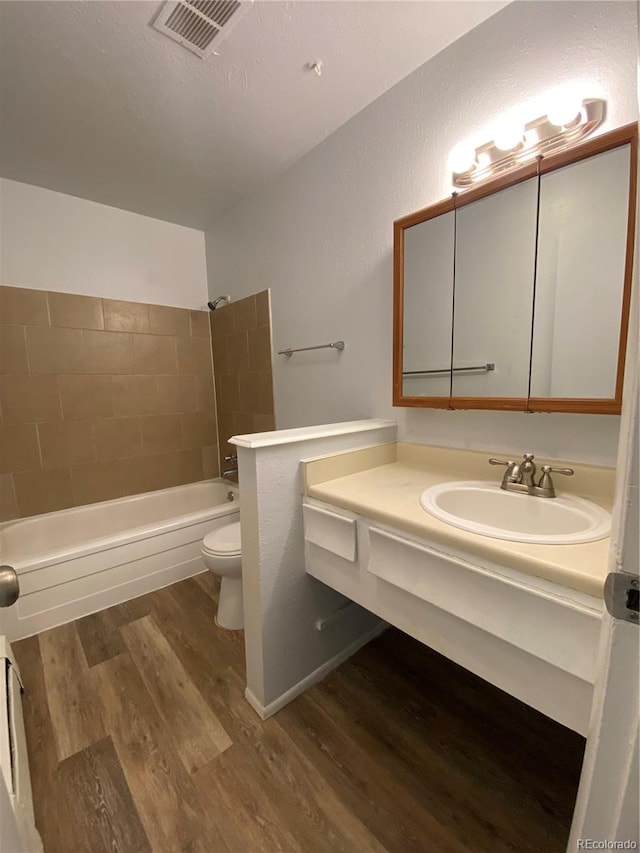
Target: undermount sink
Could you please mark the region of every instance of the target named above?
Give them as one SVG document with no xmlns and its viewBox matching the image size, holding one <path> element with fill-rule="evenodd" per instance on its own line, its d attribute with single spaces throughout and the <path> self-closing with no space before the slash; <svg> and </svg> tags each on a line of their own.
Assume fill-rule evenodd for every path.
<svg viewBox="0 0 640 853">
<path fill-rule="evenodd" d="M 433 486 L 423 492 L 420 499 L 421 507 L 435 518 L 466 531 L 490 537 L 517 542 L 560 545 L 585 543 L 608 537 L 612 518 L 605 510 L 588 500 L 566 493 L 551 499 L 504 491 L 497 483 L 485 481 L 455 481 Z"/>
</svg>

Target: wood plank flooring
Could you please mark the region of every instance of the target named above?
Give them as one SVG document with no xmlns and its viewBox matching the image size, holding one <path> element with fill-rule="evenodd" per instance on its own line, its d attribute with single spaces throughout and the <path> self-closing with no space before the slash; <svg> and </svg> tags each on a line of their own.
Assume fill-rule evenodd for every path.
<svg viewBox="0 0 640 853">
<path fill-rule="evenodd" d="M 585 741 L 397 631 L 391 629 L 270 720 L 262 722 L 244 700 L 244 648 L 242 632 L 225 632 L 214 623 L 217 581 L 208 573 L 14 644 L 26 689 L 23 700 L 37 823 L 47 853 L 179 853 L 335 853 L 508 853 L 561 853 L 566 847 Z"/>
</svg>

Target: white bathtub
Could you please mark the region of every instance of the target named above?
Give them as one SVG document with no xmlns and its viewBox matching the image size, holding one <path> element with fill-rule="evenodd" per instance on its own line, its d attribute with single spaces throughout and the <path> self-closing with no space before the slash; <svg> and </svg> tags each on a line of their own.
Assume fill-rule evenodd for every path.
<svg viewBox="0 0 640 853">
<path fill-rule="evenodd" d="M 201 482 L 47 514 L 9 523 L 0 530 L 0 563 L 13 566 L 19 577 L 21 593 L 17 603 L 5 611 L 7 636 L 13 641 L 127 600 L 203 571 L 200 547 L 204 535 L 239 514 L 238 486 L 219 479 Z"/>
</svg>

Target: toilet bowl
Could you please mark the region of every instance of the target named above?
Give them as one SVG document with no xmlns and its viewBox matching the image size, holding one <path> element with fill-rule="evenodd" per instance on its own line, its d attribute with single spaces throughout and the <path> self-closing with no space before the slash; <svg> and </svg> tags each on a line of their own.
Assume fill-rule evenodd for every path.
<svg viewBox="0 0 640 853">
<path fill-rule="evenodd" d="M 201 552 L 204 562 L 208 569 L 221 578 L 218 609 L 215 622 L 222 628 L 236 630 L 244 627 L 241 542 L 240 522 L 236 521 L 225 525 L 204 536 Z"/>
</svg>

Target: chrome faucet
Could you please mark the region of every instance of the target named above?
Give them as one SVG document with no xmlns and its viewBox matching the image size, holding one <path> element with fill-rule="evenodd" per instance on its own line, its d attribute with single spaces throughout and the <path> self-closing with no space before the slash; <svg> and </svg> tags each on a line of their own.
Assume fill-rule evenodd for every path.
<svg viewBox="0 0 640 853">
<path fill-rule="evenodd" d="M 569 476 L 574 475 L 574 470 L 570 468 L 553 468 L 547 465 L 541 467 L 541 475 L 537 484 L 534 480 L 537 468 L 534 462 L 534 453 L 525 453 L 523 457 L 524 461 L 520 463 L 510 460 L 506 461 L 493 458 L 489 458 L 489 464 L 506 466 L 506 470 L 502 480 L 501 486 L 502 490 L 524 493 L 532 496 L 546 498 L 556 498 L 556 493 L 551 474 L 557 473 Z"/>
<path fill-rule="evenodd" d="M 228 477 L 234 475 L 238 476 L 237 459 L 237 454 L 233 454 L 224 457 L 224 461 L 230 463 L 235 463 L 236 467 L 232 467 L 222 472 L 222 478 Z"/>
</svg>

